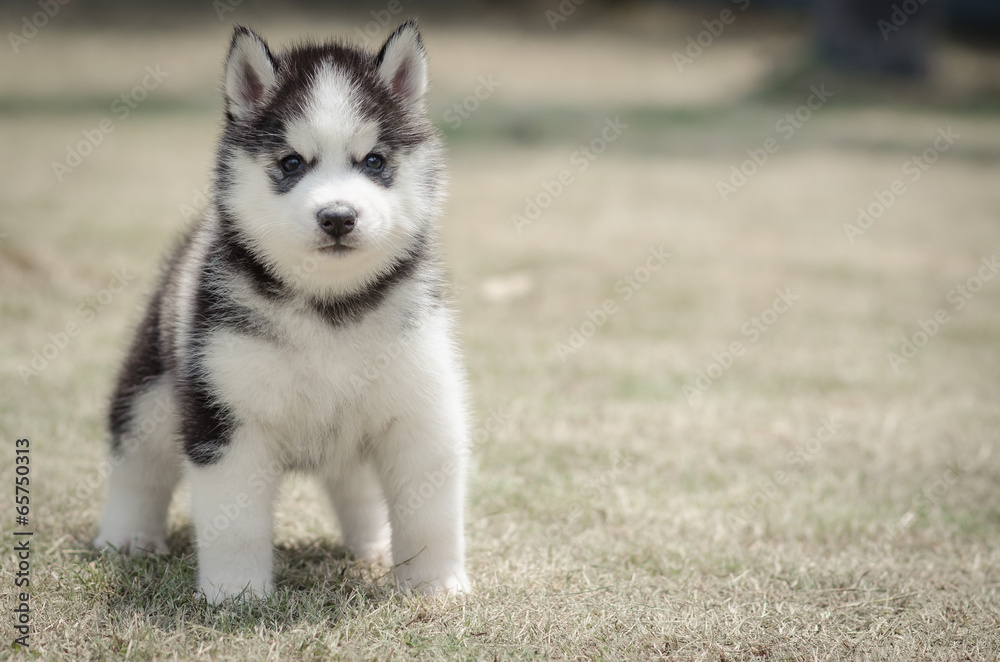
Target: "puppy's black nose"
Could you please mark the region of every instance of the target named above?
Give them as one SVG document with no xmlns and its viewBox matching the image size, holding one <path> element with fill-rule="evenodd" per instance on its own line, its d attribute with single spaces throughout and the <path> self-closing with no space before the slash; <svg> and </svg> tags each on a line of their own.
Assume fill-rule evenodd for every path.
<svg viewBox="0 0 1000 662">
<path fill-rule="evenodd" d="M 334 238 L 339 238 L 351 232 L 355 226 L 357 218 L 357 211 L 352 206 L 342 203 L 338 203 L 329 207 L 322 209 L 317 213 L 318 223 L 321 229 Z"/>
</svg>

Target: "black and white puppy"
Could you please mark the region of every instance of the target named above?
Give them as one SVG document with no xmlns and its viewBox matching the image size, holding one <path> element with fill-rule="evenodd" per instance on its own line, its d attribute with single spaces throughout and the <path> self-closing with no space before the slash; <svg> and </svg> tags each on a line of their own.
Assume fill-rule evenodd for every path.
<svg viewBox="0 0 1000 662">
<path fill-rule="evenodd" d="M 108 502 L 94 545 L 127 552 L 164 550 L 167 508 L 183 470 L 190 482 L 192 513 L 197 539 L 200 588 L 213 603 L 243 593 L 265 596 L 273 586 L 272 539 L 273 504 L 281 477 L 292 470 L 319 474 L 338 514 L 345 542 L 359 558 L 392 563 L 399 588 L 427 593 L 468 589 L 464 563 L 463 504 L 468 441 L 465 382 L 437 256 L 435 227 L 443 199 L 442 144 L 426 113 L 427 61 L 417 26 L 409 21 L 395 31 L 376 55 L 338 43 L 298 46 L 279 54 L 248 28 L 236 27 L 225 67 L 225 115 L 210 209 L 172 254 L 120 374 L 110 411 L 111 455 Z"/>
</svg>

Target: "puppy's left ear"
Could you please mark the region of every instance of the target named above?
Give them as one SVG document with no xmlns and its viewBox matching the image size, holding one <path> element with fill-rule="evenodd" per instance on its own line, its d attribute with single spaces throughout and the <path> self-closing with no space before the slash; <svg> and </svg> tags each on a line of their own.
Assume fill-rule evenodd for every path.
<svg viewBox="0 0 1000 662">
<path fill-rule="evenodd" d="M 428 85 L 427 58 L 416 22 L 411 19 L 402 24 L 386 41 L 376 58 L 378 75 L 387 86 L 409 104 L 415 104 L 422 100 Z"/>
</svg>

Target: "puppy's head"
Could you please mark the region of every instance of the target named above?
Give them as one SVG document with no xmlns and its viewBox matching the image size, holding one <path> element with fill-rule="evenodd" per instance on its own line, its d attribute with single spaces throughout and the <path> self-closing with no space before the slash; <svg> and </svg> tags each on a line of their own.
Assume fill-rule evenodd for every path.
<svg viewBox="0 0 1000 662">
<path fill-rule="evenodd" d="M 440 140 L 426 116 L 427 60 L 416 24 L 410 21 L 397 28 L 376 55 L 339 44 L 305 45 L 277 54 L 251 29 L 236 27 L 225 68 L 225 125 L 217 166 L 217 196 L 222 219 L 255 255 L 282 277 L 313 289 L 350 292 L 386 272 L 426 241 L 442 199 Z"/>
</svg>

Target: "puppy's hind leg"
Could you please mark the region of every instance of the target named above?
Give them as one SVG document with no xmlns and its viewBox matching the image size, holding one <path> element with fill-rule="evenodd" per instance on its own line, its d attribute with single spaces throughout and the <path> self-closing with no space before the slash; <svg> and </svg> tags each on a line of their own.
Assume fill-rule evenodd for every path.
<svg viewBox="0 0 1000 662">
<path fill-rule="evenodd" d="M 179 442 L 176 436 L 177 415 L 173 389 L 168 376 L 162 375 L 147 386 L 127 395 L 118 394 L 116 405 L 127 412 L 121 428 L 114 432 L 109 462 L 111 466 L 107 503 L 94 544 L 97 549 L 114 549 L 126 554 L 140 552 L 162 553 L 166 551 L 166 519 L 172 495 L 180 476 L 181 459 Z"/>
<path fill-rule="evenodd" d="M 341 470 L 337 475 L 324 478 L 324 484 L 338 517 L 345 543 L 356 557 L 365 561 L 389 565 L 391 560 L 388 514 L 379 481 L 369 463 L 361 463 Z"/>
</svg>

